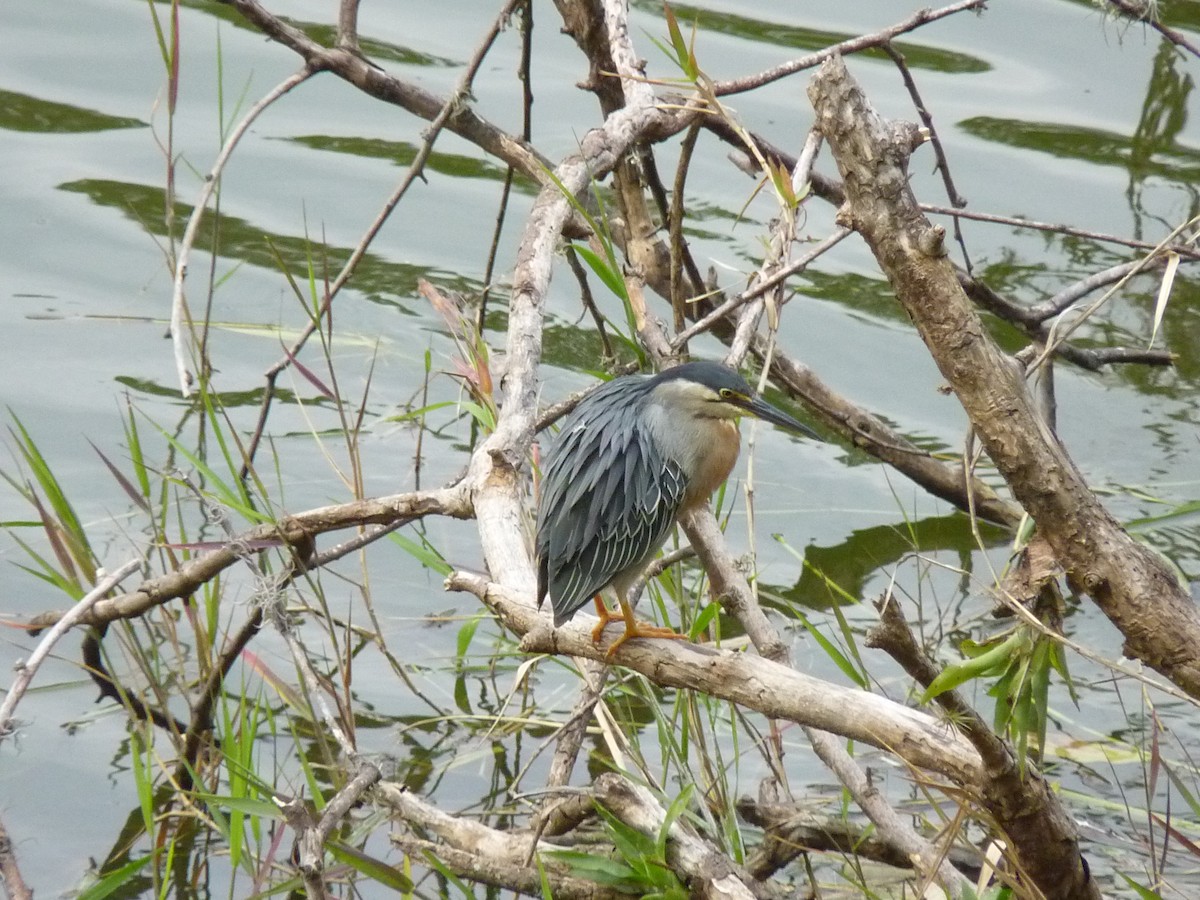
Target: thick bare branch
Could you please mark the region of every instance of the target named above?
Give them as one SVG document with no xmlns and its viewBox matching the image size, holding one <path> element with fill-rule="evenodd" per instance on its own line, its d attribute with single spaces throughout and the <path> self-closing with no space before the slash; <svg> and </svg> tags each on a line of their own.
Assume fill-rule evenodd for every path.
<svg viewBox="0 0 1200 900">
<path fill-rule="evenodd" d="M 917 767 L 936 772 L 962 785 L 975 784 L 980 774 L 978 754 L 948 725 L 879 695 L 832 684 L 756 656 L 679 641 L 632 641 L 618 649 L 611 661 L 643 674 L 661 686 L 693 689 L 734 702 L 768 716 L 809 725 L 887 750 Z M 518 593 L 473 573 L 457 572 L 446 581 L 449 589 L 470 591 L 486 603 L 512 633 L 523 636 L 523 651 L 551 653 L 604 660 L 604 649 L 592 643 L 589 620 L 582 615 L 567 626 L 556 629 L 532 607 L 532 592 Z"/>
<path fill-rule="evenodd" d="M 918 140 L 914 126 L 883 121 L 875 112 L 839 57 L 824 64 L 808 88 L 822 129 L 837 161 L 848 198 L 840 217 L 865 237 L 939 367 L 966 410 L 988 454 L 1054 550 L 1075 590 L 1089 594 L 1125 636 L 1125 653 L 1140 658 L 1194 696 L 1200 696 L 1200 613 L 1169 568 L 1151 551 L 1132 539 L 1092 493 L 1063 447 L 1044 424 L 1028 394 L 1018 366 L 991 341 L 944 254 L 943 231 L 930 225 L 919 209 L 907 182 L 907 161 Z"/>
</svg>

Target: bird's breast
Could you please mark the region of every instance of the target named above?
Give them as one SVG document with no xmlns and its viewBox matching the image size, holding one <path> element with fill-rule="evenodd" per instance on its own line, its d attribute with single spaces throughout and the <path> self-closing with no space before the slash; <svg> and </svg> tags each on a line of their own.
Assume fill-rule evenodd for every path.
<svg viewBox="0 0 1200 900">
<path fill-rule="evenodd" d="M 695 465 L 688 482 L 684 504 L 689 507 L 704 504 L 715 489 L 724 483 L 735 466 L 740 451 L 740 439 L 736 424 L 731 419 L 714 420 L 714 426 L 708 436 L 704 446 L 696 447 Z"/>
</svg>

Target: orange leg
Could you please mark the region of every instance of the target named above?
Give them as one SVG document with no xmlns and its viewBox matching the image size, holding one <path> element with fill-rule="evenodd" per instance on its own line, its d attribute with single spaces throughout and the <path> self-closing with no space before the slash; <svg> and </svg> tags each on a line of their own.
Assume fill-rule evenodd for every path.
<svg viewBox="0 0 1200 900">
<path fill-rule="evenodd" d="M 622 620 L 622 617 L 608 608 L 603 601 L 600 593 L 594 594 L 594 601 L 600 621 L 593 629 L 592 634 L 592 642 L 597 645 L 601 643 L 604 630 L 610 622 Z"/>
<path fill-rule="evenodd" d="M 687 639 L 686 635 L 678 633 L 668 627 L 661 627 L 637 622 L 633 609 L 623 598 L 620 603 L 622 615 L 626 628 L 625 632 L 609 647 L 605 654 L 606 659 L 610 659 L 619 647 L 629 640 L 636 638 Z M 611 611 L 606 610 L 612 618 Z"/>
</svg>

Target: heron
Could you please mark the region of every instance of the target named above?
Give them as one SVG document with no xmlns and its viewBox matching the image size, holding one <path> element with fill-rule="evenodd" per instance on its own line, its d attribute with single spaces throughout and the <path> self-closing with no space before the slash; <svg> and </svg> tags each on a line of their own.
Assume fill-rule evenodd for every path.
<svg viewBox="0 0 1200 900">
<path fill-rule="evenodd" d="M 612 379 L 586 398 L 569 414 L 545 455 L 535 541 L 538 608 L 550 596 L 555 626 L 560 627 L 592 598 L 601 620 L 592 631 L 592 642 L 598 645 L 609 622 L 623 620 L 626 630 L 605 652 L 608 659 L 628 640 L 636 638 L 683 638 L 673 630 L 636 621 L 630 592 L 683 513 L 704 505 L 733 469 L 741 449 L 737 419 L 747 414 L 809 438 L 820 439 L 811 429 L 765 401 L 736 370 L 717 362 L 697 361 L 680 365 L 653 376 L 630 375 Z M 617 596 L 619 612 L 608 609 L 600 593 L 611 586 Z"/>
</svg>

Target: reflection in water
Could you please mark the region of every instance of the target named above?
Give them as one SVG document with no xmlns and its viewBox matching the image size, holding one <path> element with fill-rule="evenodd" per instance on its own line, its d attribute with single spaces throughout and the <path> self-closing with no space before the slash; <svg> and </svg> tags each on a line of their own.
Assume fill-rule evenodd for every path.
<svg viewBox="0 0 1200 900">
<path fill-rule="evenodd" d="M 1164 221 L 1160 216 L 1148 214 L 1141 202 L 1145 179 L 1160 174 L 1156 169 L 1156 157 L 1176 158 L 1183 155 L 1195 162 L 1189 172 L 1196 173 L 1200 168 L 1200 150 L 1185 151 L 1177 141 L 1187 121 L 1187 99 L 1194 85 L 1190 74 L 1178 72 L 1178 53 L 1174 45 L 1163 39 L 1156 54 L 1141 116 L 1132 137 L 1129 161 L 1130 182 L 1127 194 L 1135 219 L 1135 237 L 1143 238 L 1143 220 L 1149 215 L 1157 224 L 1169 232 L 1176 224 Z M 1197 214 L 1199 194 L 1195 173 L 1175 178 L 1190 198 L 1190 217 Z"/>
<path fill-rule="evenodd" d="M 326 246 L 319 249 L 308 239 L 282 234 L 272 234 L 244 219 L 210 210 L 206 213 L 205 226 L 199 229 L 195 245 L 198 250 L 218 253 L 221 258 L 247 263 L 274 271 L 282 264 L 293 277 L 305 282 L 315 256 L 327 269 L 331 279 L 350 257 L 351 249 Z M 360 262 L 354 276 L 354 288 L 372 301 L 393 306 L 404 312 L 410 311 L 405 301 L 416 294 L 418 280 L 432 280 L 445 289 L 468 293 L 479 291 L 478 283 L 458 273 L 385 260 L 376 253 L 368 252 Z M 84 179 L 60 185 L 59 189 L 84 194 L 98 205 L 116 209 L 154 236 L 165 236 L 168 230 L 162 214 L 166 196 L 164 189 L 152 186 L 96 179 Z M 176 202 L 175 215 L 179 221 L 190 215 L 192 206 Z"/>
<path fill-rule="evenodd" d="M 22 93 L 0 89 L 0 129 L 25 132 L 54 133 L 74 133 L 95 132 L 116 129 L 147 127 L 148 123 L 135 118 L 114 116 L 77 106 L 55 102 Z"/>
</svg>

